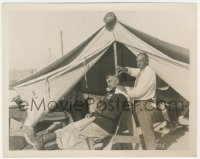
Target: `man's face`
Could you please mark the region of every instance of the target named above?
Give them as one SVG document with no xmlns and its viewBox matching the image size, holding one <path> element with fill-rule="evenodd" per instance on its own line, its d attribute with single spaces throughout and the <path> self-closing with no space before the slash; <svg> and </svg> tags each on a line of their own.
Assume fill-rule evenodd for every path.
<svg viewBox="0 0 200 159">
<path fill-rule="evenodd" d="M 148 61 L 144 55 L 138 55 L 137 58 L 137 65 L 139 69 L 143 69 L 144 68 L 148 65 Z"/>
<path fill-rule="evenodd" d="M 115 89 L 117 87 L 118 83 L 118 79 L 117 78 L 113 76 L 109 76 L 106 80 L 107 84 L 107 87 L 109 91 Z"/>
</svg>

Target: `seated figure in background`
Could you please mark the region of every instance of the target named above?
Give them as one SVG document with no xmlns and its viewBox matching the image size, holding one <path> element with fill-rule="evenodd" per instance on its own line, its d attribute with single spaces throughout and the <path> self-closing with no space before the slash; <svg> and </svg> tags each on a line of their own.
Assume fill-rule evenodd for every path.
<svg viewBox="0 0 200 159">
<path fill-rule="evenodd" d="M 73 122 L 61 129 L 59 129 L 52 133 L 48 133 L 38 137 L 36 137 L 25 135 L 26 141 L 36 149 L 40 150 L 44 149 L 45 144 L 52 141 L 56 141 L 56 147 L 60 149 L 83 149 L 85 150 L 90 149 L 89 146 L 88 141 L 92 141 L 89 139 L 103 139 L 109 136 L 114 133 L 119 119 L 122 112 L 124 102 L 127 106 L 127 100 L 125 96 L 121 94 L 116 94 L 115 91 L 118 85 L 119 81 L 118 77 L 114 75 L 107 75 L 106 78 L 107 85 L 107 89 L 108 93 L 104 97 L 97 105 L 97 110 L 91 114 L 87 114 L 85 118 L 76 122 Z M 54 146 L 52 149 L 56 149 Z"/>
<path fill-rule="evenodd" d="M 167 123 L 166 127 L 162 128 L 162 129 L 171 132 L 169 133 L 173 133 L 175 132 L 179 125 L 189 125 L 189 120 L 187 116 L 189 111 L 189 102 L 177 93 L 169 86 L 161 88 L 158 88 L 156 95 L 157 97 L 158 110 L 162 110 L 162 113 L 164 118 Z"/>
</svg>

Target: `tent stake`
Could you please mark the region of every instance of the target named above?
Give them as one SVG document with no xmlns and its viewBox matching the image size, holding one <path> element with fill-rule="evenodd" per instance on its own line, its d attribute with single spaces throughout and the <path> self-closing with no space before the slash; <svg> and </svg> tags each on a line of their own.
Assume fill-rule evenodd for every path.
<svg viewBox="0 0 200 159">
<path fill-rule="evenodd" d="M 117 69 L 117 53 L 116 42 L 113 43 L 114 51 L 114 56 L 115 70 L 115 74 L 117 75 L 118 74 Z"/>
</svg>

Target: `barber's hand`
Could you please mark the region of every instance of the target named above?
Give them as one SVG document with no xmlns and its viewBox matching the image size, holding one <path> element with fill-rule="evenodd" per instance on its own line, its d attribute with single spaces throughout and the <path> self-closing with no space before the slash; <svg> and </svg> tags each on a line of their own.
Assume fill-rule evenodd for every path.
<svg viewBox="0 0 200 159">
<path fill-rule="evenodd" d="M 158 106 L 159 109 L 162 110 L 166 110 L 166 107 L 165 102 L 160 102 Z"/>
<path fill-rule="evenodd" d="M 123 72 L 127 73 L 128 71 L 129 70 L 125 67 L 117 66 L 117 70 L 119 74 L 123 73 Z"/>
</svg>

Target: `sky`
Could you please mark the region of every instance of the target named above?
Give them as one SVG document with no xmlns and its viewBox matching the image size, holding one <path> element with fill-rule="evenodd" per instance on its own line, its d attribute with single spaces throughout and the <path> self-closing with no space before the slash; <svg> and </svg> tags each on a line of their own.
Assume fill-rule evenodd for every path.
<svg viewBox="0 0 200 159">
<path fill-rule="evenodd" d="M 170 10 L 160 8 L 159 10 L 149 9 L 145 9 L 139 6 L 140 8 L 133 7 L 133 9 L 122 9 L 118 8 L 114 10 L 89 10 L 85 9 L 81 10 L 63 9 L 42 9 L 41 7 L 36 9 L 28 9 L 30 8 L 13 10 L 7 12 L 6 19 L 6 33 L 8 45 L 9 63 L 9 69 L 19 70 L 37 68 L 35 69 L 40 69 L 46 66 L 50 63 L 61 57 L 61 47 L 60 30 L 63 34 L 63 42 L 64 54 L 65 54 L 82 42 L 102 26 L 104 25 L 103 18 L 110 11 L 114 11 L 118 19 L 128 25 L 143 32 L 173 44 L 181 46 L 190 49 L 193 38 L 190 34 L 194 32 L 194 14 L 188 9 L 174 9 Z M 48 52 L 50 48 L 51 53 Z"/>
</svg>

